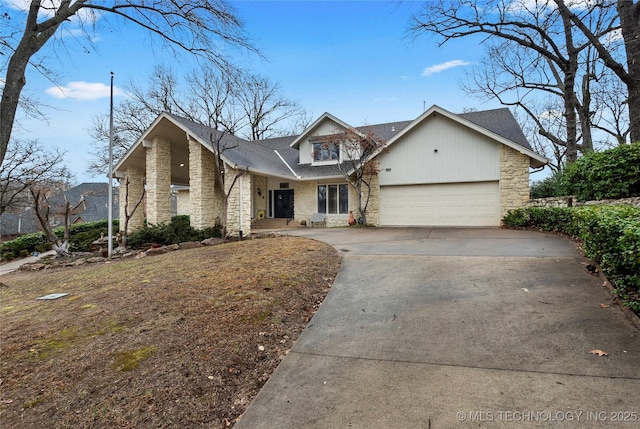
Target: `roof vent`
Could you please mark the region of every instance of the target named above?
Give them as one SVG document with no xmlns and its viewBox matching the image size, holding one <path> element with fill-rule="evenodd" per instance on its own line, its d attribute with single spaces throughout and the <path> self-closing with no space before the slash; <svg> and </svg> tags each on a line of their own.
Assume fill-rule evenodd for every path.
<svg viewBox="0 0 640 429">
<path fill-rule="evenodd" d="M 392 126 L 392 130 L 390 131 L 395 132 L 396 131 L 395 128 L 395 126 Z"/>
</svg>

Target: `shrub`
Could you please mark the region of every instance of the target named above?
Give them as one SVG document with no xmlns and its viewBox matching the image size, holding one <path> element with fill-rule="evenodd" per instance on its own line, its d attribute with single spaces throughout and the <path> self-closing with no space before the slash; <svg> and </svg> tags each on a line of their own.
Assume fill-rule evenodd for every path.
<svg viewBox="0 0 640 429">
<path fill-rule="evenodd" d="M 566 195 L 562 182 L 562 172 L 557 172 L 552 175 L 547 177 L 544 179 L 533 184 L 530 189 L 530 198 L 534 199 L 539 198 L 558 197 Z"/>
<path fill-rule="evenodd" d="M 640 195 L 640 142 L 629 145 L 621 145 L 612 149 L 601 152 L 592 152 L 582 157 L 572 164 L 566 167 L 561 177 L 562 187 L 566 195 L 575 195 L 579 201 L 623 198 Z"/>
<path fill-rule="evenodd" d="M 47 244 L 47 240 L 43 232 L 37 232 L 35 233 L 27 234 L 10 241 L 4 242 L 0 248 L 2 252 L 11 252 L 14 256 L 19 255 L 22 250 L 26 250 L 28 254 L 33 253 L 31 252 L 35 251 L 36 246 L 43 245 Z"/>
<path fill-rule="evenodd" d="M 10 261 L 14 259 L 15 258 L 15 254 L 13 252 L 9 251 L 2 253 L 2 258 L 5 260 Z"/>
<path fill-rule="evenodd" d="M 89 222 L 71 225 L 69 232 L 70 250 L 75 251 L 90 251 L 92 242 L 99 238 L 101 234 L 107 235 L 108 229 L 108 222 L 106 221 Z M 27 256 L 35 251 L 40 253 L 52 249 L 52 244 L 48 242 L 43 232 L 38 232 L 25 235 L 4 243 L 0 247 L 1 252 L 7 251 L 12 252 L 14 256 L 22 254 L 23 250 L 27 252 Z M 58 227 L 54 231 L 58 237 L 62 238 L 64 233 L 64 227 Z M 117 231 L 118 226 L 118 222 L 114 221 L 114 231 Z"/>
<path fill-rule="evenodd" d="M 509 211 L 503 220 L 504 224 L 511 227 L 536 227 L 549 231 L 558 231 L 577 237 L 582 241 L 584 250 L 587 256 L 600 264 L 603 271 L 616 287 L 616 294 L 620 297 L 624 304 L 640 314 L 640 209 L 630 206 L 619 205 L 615 206 L 594 206 L 570 208 L 524 208 Z"/>
<path fill-rule="evenodd" d="M 221 237 L 221 227 L 219 226 L 202 230 L 196 230 L 190 226 L 190 216 L 180 215 L 172 217 L 171 223 L 167 224 L 151 225 L 147 225 L 143 228 L 133 232 L 127 237 L 127 245 L 133 248 L 140 248 L 144 246 L 152 244 L 163 245 L 173 244 L 190 241 L 200 241 L 207 238 L 216 237 Z"/>
</svg>

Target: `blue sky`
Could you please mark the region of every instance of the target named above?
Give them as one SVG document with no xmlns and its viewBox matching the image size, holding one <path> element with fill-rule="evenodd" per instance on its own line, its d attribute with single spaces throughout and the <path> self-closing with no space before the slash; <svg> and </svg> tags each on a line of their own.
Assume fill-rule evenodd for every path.
<svg viewBox="0 0 640 429">
<path fill-rule="evenodd" d="M 410 119 L 414 119 L 427 107 L 436 104 L 453 112 L 460 112 L 465 108 L 483 109 L 501 107 L 497 102 L 483 103 L 467 96 L 459 88 L 459 82 L 472 64 L 480 60 L 484 52 L 477 40 L 455 41 L 440 48 L 434 39 L 425 36 L 413 41 L 407 34 L 411 14 L 419 10 L 421 1 L 232 1 L 252 41 L 266 59 L 239 53 L 235 60 L 252 71 L 278 82 L 285 96 L 296 101 L 316 118 L 326 111 L 355 126 Z M 184 58 L 177 60 L 139 29 L 129 26 L 119 26 L 113 31 L 101 30 L 92 36 L 92 45 L 80 36 L 64 35 L 64 45 L 46 47 L 52 66 L 60 75 L 61 88 L 57 88 L 41 76 L 30 72 L 25 91 L 52 107 L 48 109 L 49 123 L 23 120 L 23 129 L 17 129 L 20 135 L 38 139 L 44 144 L 66 150 L 68 163 L 78 182 L 107 180 L 87 174 L 85 166 L 91 151 L 89 129 L 96 114 L 108 112 L 110 71 L 115 73 L 116 103 L 124 96 L 121 87 L 132 80 L 142 84 L 156 65 L 165 64 L 186 72 L 194 69 L 194 63 Z M 25 0 L 11 0 L 6 3 L 18 3 Z"/>
</svg>

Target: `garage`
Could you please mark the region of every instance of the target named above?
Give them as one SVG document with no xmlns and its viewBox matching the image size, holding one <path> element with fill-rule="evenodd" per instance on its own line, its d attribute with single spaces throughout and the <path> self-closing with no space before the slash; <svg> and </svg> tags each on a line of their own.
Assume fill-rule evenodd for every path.
<svg viewBox="0 0 640 429">
<path fill-rule="evenodd" d="M 439 226 L 499 226 L 501 221 L 500 212 L 500 194 L 498 180 L 487 182 L 459 183 L 436 184 L 381 186 L 380 191 L 380 224 L 390 226 L 408 226 L 412 225 Z"/>
</svg>

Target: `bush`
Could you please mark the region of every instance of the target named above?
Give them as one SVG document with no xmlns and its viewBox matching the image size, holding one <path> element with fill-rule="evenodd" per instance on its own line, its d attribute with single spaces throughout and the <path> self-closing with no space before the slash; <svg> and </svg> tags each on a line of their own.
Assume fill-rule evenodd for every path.
<svg viewBox="0 0 640 429">
<path fill-rule="evenodd" d="M 10 261 L 14 259 L 15 258 L 15 254 L 13 252 L 9 251 L 2 253 L 2 258 L 7 261 Z"/>
<path fill-rule="evenodd" d="M 11 252 L 14 256 L 19 255 L 22 250 L 26 250 L 28 254 L 29 254 L 36 250 L 36 246 L 41 246 L 46 244 L 47 240 L 43 232 L 37 232 L 35 233 L 27 234 L 10 241 L 4 242 L 0 248 L 0 250 L 3 254 L 6 252 Z"/>
<path fill-rule="evenodd" d="M 616 206 L 595 206 L 571 208 L 523 208 L 509 211 L 503 220 L 504 224 L 511 227 L 537 227 L 545 230 L 562 232 L 578 238 L 582 241 L 584 250 L 587 256 L 600 264 L 602 270 L 616 287 L 616 294 L 620 297 L 624 304 L 640 314 L 640 209 L 631 206 L 620 205 Z"/>
<path fill-rule="evenodd" d="M 145 246 L 154 244 L 159 245 L 166 245 L 192 241 L 199 241 L 213 237 L 221 237 L 221 227 L 219 226 L 202 230 L 196 230 L 190 226 L 190 216 L 182 215 L 172 217 L 171 223 L 147 226 L 130 234 L 127 239 L 127 245 L 133 248 L 140 248 Z"/>
<path fill-rule="evenodd" d="M 108 221 L 89 222 L 71 225 L 69 232 L 70 250 L 75 251 L 90 251 L 92 242 L 96 240 L 103 234 L 107 237 L 108 229 Z M 26 250 L 27 256 L 35 251 L 40 253 L 52 249 L 52 244 L 48 242 L 43 232 L 38 232 L 25 235 L 4 243 L 0 247 L 0 252 L 10 252 L 14 255 L 20 255 Z M 58 237 L 62 238 L 64 233 L 64 227 L 58 227 L 54 231 Z M 114 221 L 114 232 L 118 229 L 118 221 Z"/>
<path fill-rule="evenodd" d="M 565 195 L 575 195 L 579 201 L 626 198 L 640 195 L 640 142 L 629 145 L 621 145 L 612 149 L 601 152 L 592 152 L 582 157 L 572 164 L 566 167 L 562 175 L 561 182 Z"/>
<path fill-rule="evenodd" d="M 544 179 L 533 184 L 530 189 L 530 198 L 534 199 L 537 198 L 560 197 L 566 195 L 562 182 L 562 172 L 557 172 L 552 175 L 547 177 Z"/>
</svg>

